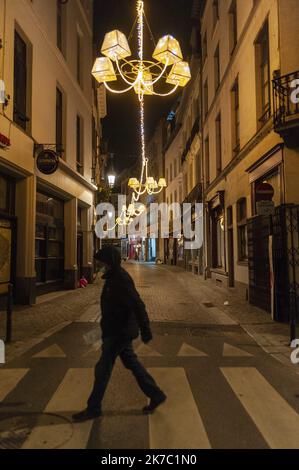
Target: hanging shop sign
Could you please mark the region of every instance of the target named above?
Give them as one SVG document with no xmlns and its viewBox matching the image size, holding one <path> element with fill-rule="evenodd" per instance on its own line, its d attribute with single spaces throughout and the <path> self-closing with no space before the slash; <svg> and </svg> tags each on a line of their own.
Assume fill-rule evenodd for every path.
<svg viewBox="0 0 299 470">
<path fill-rule="evenodd" d="M 59 164 L 59 158 L 55 151 L 51 150 L 43 150 L 38 154 L 36 162 L 37 167 L 40 172 L 46 175 L 50 175 L 56 172 L 58 168 Z"/>
<path fill-rule="evenodd" d="M 4 149 L 8 148 L 11 144 L 11 142 L 9 138 L 4 135 L 0 133 L 0 148 Z"/>
</svg>

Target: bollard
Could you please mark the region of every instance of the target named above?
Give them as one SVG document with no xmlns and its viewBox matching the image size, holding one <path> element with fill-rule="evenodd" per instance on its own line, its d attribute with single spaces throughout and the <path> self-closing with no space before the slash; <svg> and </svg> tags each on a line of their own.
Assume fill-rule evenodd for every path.
<svg viewBox="0 0 299 470">
<path fill-rule="evenodd" d="M 6 343 L 10 343 L 12 339 L 12 320 L 13 300 L 13 285 L 9 283 L 8 287 L 7 302 L 7 312 L 6 331 Z"/>
</svg>

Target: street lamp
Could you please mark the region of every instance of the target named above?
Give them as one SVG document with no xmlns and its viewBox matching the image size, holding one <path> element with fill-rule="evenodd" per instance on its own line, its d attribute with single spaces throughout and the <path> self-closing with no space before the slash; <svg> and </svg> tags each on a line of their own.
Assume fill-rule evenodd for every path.
<svg viewBox="0 0 299 470">
<path fill-rule="evenodd" d="M 110 188 L 113 188 L 115 184 L 116 176 L 113 174 L 108 174 L 108 183 Z"/>
<path fill-rule="evenodd" d="M 110 160 L 108 169 L 107 174 L 108 183 L 110 188 L 113 188 L 115 184 L 116 178 L 115 172 L 114 170 L 113 161 L 114 155 L 112 154 L 110 154 Z"/>
</svg>

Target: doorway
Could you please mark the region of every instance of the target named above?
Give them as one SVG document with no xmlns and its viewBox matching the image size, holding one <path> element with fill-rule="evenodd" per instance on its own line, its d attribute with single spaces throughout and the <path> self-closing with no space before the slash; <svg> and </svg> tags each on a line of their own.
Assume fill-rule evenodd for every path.
<svg viewBox="0 0 299 470">
<path fill-rule="evenodd" d="M 78 275 L 78 279 L 81 279 L 83 275 L 83 234 L 82 232 L 78 232 L 77 239 L 77 257 Z"/>
<path fill-rule="evenodd" d="M 228 247 L 228 279 L 229 287 L 235 287 L 235 282 L 234 261 L 234 241 L 233 220 L 233 211 L 232 206 L 231 206 L 227 208 L 227 225 Z"/>
</svg>

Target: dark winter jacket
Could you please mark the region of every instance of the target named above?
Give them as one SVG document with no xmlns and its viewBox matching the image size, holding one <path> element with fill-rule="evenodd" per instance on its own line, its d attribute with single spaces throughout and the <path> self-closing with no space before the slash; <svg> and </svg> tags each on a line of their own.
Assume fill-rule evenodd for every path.
<svg viewBox="0 0 299 470">
<path fill-rule="evenodd" d="M 102 338 L 118 336 L 134 339 L 138 337 L 140 330 L 142 339 L 147 343 L 152 337 L 148 317 L 145 306 L 138 293 L 135 287 L 134 282 L 130 275 L 118 264 L 109 269 L 104 275 L 105 282 L 102 293 L 101 300 L 102 320 L 101 318 Z"/>
<path fill-rule="evenodd" d="M 132 278 L 121 266 L 121 259 L 118 250 L 114 247 L 110 245 L 105 247 L 96 254 L 95 258 L 99 261 L 106 263 L 109 268 L 102 278 L 106 281 L 102 292 L 101 301 L 102 317 L 101 321 L 102 337 L 107 338 L 115 336 L 119 336 L 131 339 L 137 338 L 140 330 L 142 341 L 149 342 L 152 338 L 149 321 L 145 306 L 136 289 Z"/>
</svg>

